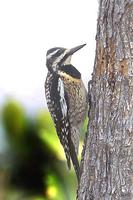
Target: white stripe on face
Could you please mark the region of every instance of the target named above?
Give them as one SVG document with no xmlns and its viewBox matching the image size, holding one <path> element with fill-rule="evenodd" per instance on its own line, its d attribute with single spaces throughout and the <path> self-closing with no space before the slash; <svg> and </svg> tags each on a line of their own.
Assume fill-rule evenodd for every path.
<svg viewBox="0 0 133 200">
<path fill-rule="evenodd" d="M 56 50 L 47 55 L 47 59 L 49 59 L 61 49 L 56 49 Z"/>
</svg>

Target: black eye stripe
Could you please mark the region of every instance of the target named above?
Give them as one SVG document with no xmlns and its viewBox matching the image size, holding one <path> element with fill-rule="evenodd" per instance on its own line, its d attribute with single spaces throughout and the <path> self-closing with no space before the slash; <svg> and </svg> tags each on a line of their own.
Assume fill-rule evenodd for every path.
<svg viewBox="0 0 133 200">
<path fill-rule="evenodd" d="M 55 55 L 57 57 L 59 57 L 62 53 L 63 52 L 59 50 Z"/>
</svg>

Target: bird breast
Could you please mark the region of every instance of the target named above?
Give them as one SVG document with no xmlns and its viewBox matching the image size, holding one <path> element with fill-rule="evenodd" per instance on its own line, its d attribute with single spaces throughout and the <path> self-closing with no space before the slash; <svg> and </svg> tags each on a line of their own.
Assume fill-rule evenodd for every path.
<svg viewBox="0 0 133 200">
<path fill-rule="evenodd" d="M 64 86 L 65 90 L 67 93 L 69 101 L 69 110 L 68 114 L 69 114 L 70 123 L 72 122 L 73 124 L 77 125 L 81 126 L 79 125 L 83 122 L 86 115 L 87 109 L 87 92 L 83 83 L 81 79 L 77 79 L 72 77 L 69 75 L 64 73 L 60 73 L 60 76 L 64 83 Z"/>
</svg>

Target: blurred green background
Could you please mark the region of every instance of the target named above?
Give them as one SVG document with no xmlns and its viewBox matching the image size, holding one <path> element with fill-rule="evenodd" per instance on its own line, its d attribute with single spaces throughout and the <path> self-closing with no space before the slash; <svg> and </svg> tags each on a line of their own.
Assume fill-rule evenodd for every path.
<svg viewBox="0 0 133 200">
<path fill-rule="evenodd" d="M 13 99 L 7 99 L 2 105 L 0 109 L 0 200 L 68 200 L 74 200 L 76 196 L 76 191 L 77 183 L 75 175 L 73 169 L 69 171 L 67 168 L 64 152 L 57 137 L 57 136 L 52 120 L 48 111 L 44 109 L 45 110 L 37 111 L 33 114 L 29 114 L 26 109 L 17 101 Z M 80 152 L 81 154 L 83 139 L 83 134 L 82 135 L 82 139 L 80 143 Z M 86 121 L 83 128 L 82 133 L 85 132 L 87 121 Z"/>
</svg>

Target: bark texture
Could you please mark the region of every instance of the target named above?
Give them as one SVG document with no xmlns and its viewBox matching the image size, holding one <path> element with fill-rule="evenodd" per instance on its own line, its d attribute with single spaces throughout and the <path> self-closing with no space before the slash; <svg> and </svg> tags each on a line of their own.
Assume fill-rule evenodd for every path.
<svg viewBox="0 0 133 200">
<path fill-rule="evenodd" d="M 91 97 L 91 106 L 89 116 L 89 122 L 88 131 L 85 142 L 81 166 L 81 177 L 78 192 L 77 200 L 129 200 L 133 199 L 133 123 L 133 0 L 100 0 L 99 5 L 99 11 L 96 41 L 96 54 L 94 68 L 90 93 Z"/>
</svg>

